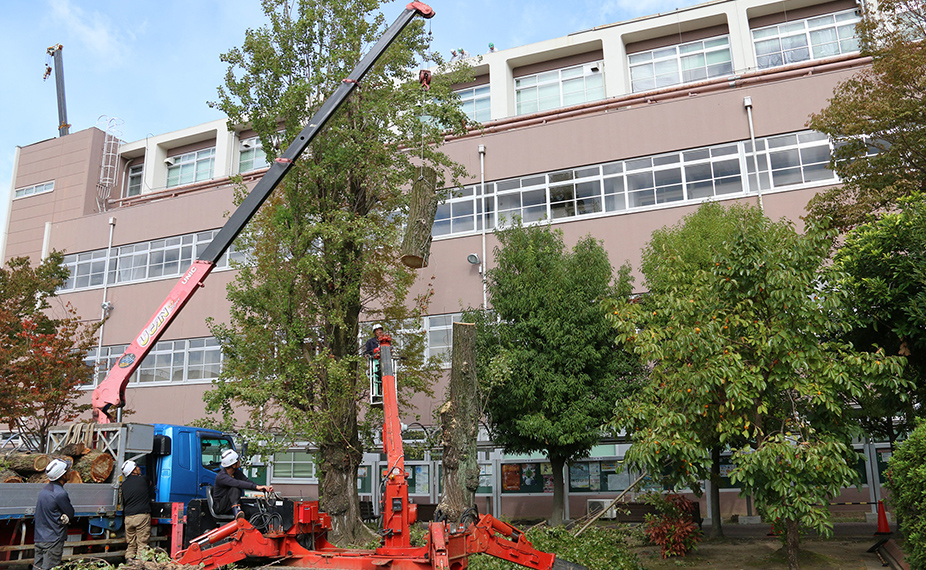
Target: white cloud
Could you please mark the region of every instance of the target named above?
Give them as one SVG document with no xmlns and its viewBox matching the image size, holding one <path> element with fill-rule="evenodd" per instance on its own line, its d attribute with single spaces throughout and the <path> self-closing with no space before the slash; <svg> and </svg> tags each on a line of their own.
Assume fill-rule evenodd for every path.
<svg viewBox="0 0 926 570">
<path fill-rule="evenodd" d="M 89 14 L 69 0 L 49 0 L 50 14 L 53 21 L 62 24 L 69 32 L 74 40 L 89 52 L 100 57 L 102 61 L 113 61 L 119 59 L 124 43 L 120 38 L 119 32 L 108 18 L 95 11 Z"/>
</svg>

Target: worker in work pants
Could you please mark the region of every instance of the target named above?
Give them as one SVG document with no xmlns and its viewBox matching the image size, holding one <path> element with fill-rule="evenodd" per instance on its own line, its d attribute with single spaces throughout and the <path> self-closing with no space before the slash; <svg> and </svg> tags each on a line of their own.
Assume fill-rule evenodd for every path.
<svg viewBox="0 0 926 570">
<path fill-rule="evenodd" d="M 150 514 L 138 514 L 124 517 L 125 527 L 125 534 L 127 545 L 125 556 L 127 560 L 137 557 L 138 553 L 142 552 L 148 548 L 150 533 Z"/>
<path fill-rule="evenodd" d="M 34 544 L 34 553 L 35 551 L 33 566 L 34 570 L 48 570 L 61 564 L 65 539 L 64 537 L 54 542 L 43 542 Z"/>
</svg>

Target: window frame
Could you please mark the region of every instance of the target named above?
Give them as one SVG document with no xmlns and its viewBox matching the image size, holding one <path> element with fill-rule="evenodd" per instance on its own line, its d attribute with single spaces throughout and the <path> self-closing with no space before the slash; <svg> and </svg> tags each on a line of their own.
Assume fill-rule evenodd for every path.
<svg viewBox="0 0 926 570">
<path fill-rule="evenodd" d="M 729 33 L 701 39 L 628 54 L 627 59 L 632 92 L 637 93 L 692 83 L 714 78 L 728 76 L 733 73 L 732 48 Z M 692 71 L 683 69 L 683 62 L 701 55 L 704 64 L 691 69 L 705 69 L 704 76 L 685 79 L 685 73 Z M 655 73 L 659 66 L 668 67 L 669 62 L 674 64 L 675 81 L 660 83 L 659 77 L 668 77 L 668 73 Z M 723 52 L 727 52 L 727 60 L 709 63 L 709 56 Z M 652 67 L 652 75 L 634 77 L 635 70 L 641 70 L 647 67 Z M 726 67 L 711 73 L 710 68 L 726 64 Z M 652 80 L 652 84 L 640 85 L 636 84 Z M 708 42 L 717 44 L 707 46 Z M 701 49 L 693 49 L 699 45 Z"/>
<path fill-rule="evenodd" d="M 515 103 L 517 116 L 539 112 L 543 112 L 606 98 L 603 63 L 599 61 L 594 61 L 521 76 L 514 78 Z M 567 91 L 566 85 L 582 78 L 582 90 Z M 567 97 L 580 92 L 584 93 L 580 99 L 566 101 Z M 555 86 L 556 100 L 552 106 L 541 102 L 545 100 L 553 103 L 552 86 Z M 597 84 L 589 87 L 588 82 L 592 77 Z M 528 97 L 527 93 L 533 89 L 534 97 Z M 546 93 L 541 96 L 541 90 Z"/>
<path fill-rule="evenodd" d="M 144 164 L 130 166 L 127 174 L 123 197 L 127 198 L 141 195 L 144 184 Z M 137 188 L 133 187 L 135 186 L 134 180 L 137 180 Z M 132 190 L 138 190 L 134 192 L 134 194 Z"/>
<path fill-rule="evenodd" d="M 13 200 L 25 198 L 32 196 L 44 194 L 54 191 L 55 180 L 53 180 L 22 187 L 14 189 L 13 194 Z"/>
<path fill-rule="evenodd" d="M 809 61 L 814 61 L 860 51 L 859 39 L 854 27 L 862 20 L 855 8 L 750 29 L 750 35 L 757 69 L 769 69 Z M 819 38 L 826 30 L 834 30 L 835 41 L 814 43 L 815 34 Z M 838 50 L 834 53 L 815 54 L 815 47 L 835 44 Z M 779 49 L 764 51 L 760 54 L 760 44 L 768 44 L 770 48 L 773 41 L 777 41 Z M 807 56 L 795 60 L 794 55 L 785 55 L 798 53 L 805 49 Z M 843 36 L 841 31 L 849 28 L 851 24 L 852 34 Z M 822 23 L 825 18 L 830 18 L 832 23 Z M 773 59 L 776 55 L 781 59 L 776 64 Z M 850 49 L 844 48 L 843 44 L 852 44 Z M 789 46 L 783 45 L 786 39 Z M 803 39 L 802 45 L 797 38 Z"/>
<path fill-rule="evenodd" d="M 214 177 L 214 168 L 216 152 L 216 146 L 211 147 L 172 156 L 173 164 L 168 166 L 166 188 L 174 188 L 209 180 Z M 192 172 L 191 176 L 186 176 L 186 172 Z"/>
</svg>

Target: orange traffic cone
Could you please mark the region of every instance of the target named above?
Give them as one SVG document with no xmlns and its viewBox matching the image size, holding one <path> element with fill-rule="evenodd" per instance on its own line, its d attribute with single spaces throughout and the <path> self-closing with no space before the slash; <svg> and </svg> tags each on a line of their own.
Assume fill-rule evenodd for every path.
<svg viewBox="0 0 926 570">
<path fill-rule="evenodd" d="M 892 534 L 887 519 L 884 504 L 883 506 L 883 501 L 878 501 L 878 529 L 875 535 L 887 535 Z"/>
</svg>

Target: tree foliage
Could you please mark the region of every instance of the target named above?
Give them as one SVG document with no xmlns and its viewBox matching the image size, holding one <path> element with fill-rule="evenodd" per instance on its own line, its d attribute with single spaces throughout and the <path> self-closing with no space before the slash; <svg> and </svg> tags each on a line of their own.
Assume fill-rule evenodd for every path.
<svg viewBox="0 0 926 570">
<path fill-rule="evenodd" d="M 856 26 L 862 45 L 862 54 L 872 56 L 872 65 L 839 85 L 827 108 L 812 116 L 809 127 L 829 135 L 836 143 L 832 166 L 845 184 L 820 194 L 810 202 L 811 217 L 845 230 L 895 208 L 898 198 L 926 189 L 926 48 L 926 13 L 922 0 L 886 0 L 870 4 L 864 19 Z"/>
<path fill-rule="evenodd" d="M 923 458 L 926 454 L 926 424 L 921 421 L 905 441 L 900 444 L 889 459 L 886 484 L 891 493 L 890 502 L 898 516 L 899 528 L 904 537 L 904 548 L 907 563 L 913 568 L 923 568 L 926 564 L 926 496 L 923 491 L 926 486 L 926 469 L 923 465 Z"/>
<path fill-rule="evenodd" d="M 849 233 L 835 256 L 835 265 L 843 274 L 838 286 L 849 294 L 850 303 L 855 310 L 846 314 L 850 328 L 845 335 L 860 350 L 875 350 L 881 346 L 890 354 L 900 354 L 908 359 L 903 373 L 911 383 L 911 389 L 902 393 L 891 390 L 866 392 L 858 403 L 863 424 L 870 435 L 887 439 L 892 443 L 900 436 L 912 430 L 926 400 L 926 200 L 919 196 L 900 201 L 900 211 L 885 215 L 876 221 L 861 225 Z"/>
<path fill-rule="evenodd" d="M 375 413 L 359 417 L 368 387 L 358 348 L 360 314 L 398 326 L 422 308 L 427 296 L 412 301 L 412 312 L 404 304 L 415 275 L 398 262 L 397 246 L 407 210 L 405 188 L 418 177 L 422 161 L 453 177 L 462 171 L 437 150 L 446 129 L 461 129 L 465 121 L 450 87 L 468 72 L 459 67 L 435 78 L 426 96 L 410 72 L 427 48 L 422 22 L 413 22 L 380 59 L 258 213 L 239 239 L 239 248 L 250 253 L 228 293 L 232 306 L 229 324 L 212 324 L 212 330 L 223 346 L 225 365 L 219 382 L 207 398 L 209 411 L 221 411 L 226 425 L 237 424 L 237 430 L 253 441 L 263 441 L 265 453 L 298 440 L 315 442 L 318 447 L 322 507 L 332 516 L 335 539 L 355 543 L 363 541 L 355 481 L 364 446 L 363 434 L 371 435 Z M 314 113 L 357 64 L 363 52 L 384 34 L 385 24 L 377 0 L 263 0 L 268 25 L 247 31 L 243 45 L 221 56 L 230 66 L 215 106 L 226 112 L 232 125 L 249 124 L 258 135 L 269 161 L 294 139 Z M 421 336 L 410 335 L 398 346 L 404 358 L 400 390 L 426 390 L 434 371 L 423 362 Z"/>
<path fill-rule="evenodd" d="M 733 449 L 732 480 L 755 499 L 760 509 L 787 538 L 789 562 L 796 563 L 800 527 L 830 533 L 827 500 L 855 481 L 858 456 L 851 447 L 852 437 L 861 433 L 853 418 L 852 402 L 874 387 L 898 390 L 906 385 L 899 375 L 904 359 L 877 352 L 859 352 L 835 338 L 846 328 L 838 317 L 846 308 L 845 295 L 831 285 L 838 280 L 824 268 L 832 238 L 815 232 L 800 236 L 787 221 L 772 222 L 751 206 L 735 206 L 725 211 L 721 226 L 737 228 L 724 242 L 713 243 L 708 266 L 669 262 L 661 269 L 662 286 L 641 302 L 619 302 L 610 316 L 622 342 L 628 343 L 644 359 L 654 363 L 650 383 L 642 392 L 622 404 L 616 423 L 629 431 L 634 442 L 624 458 L 631 466 L 657 473 L 668 472 L 675 482 L 694 486 L 707 472 L 711 461 L 708 453 L 715 441 Z M 683 232 L 686 226 L 706 227 L 704 218 L 717 216 L 717 206 L 708 205 L 686 218 L 674 231 Z"/>
<path fill-rule="evenodd" d="M 621 268 L 617 281 L 603 246 L 589 235 L 567 252 L 561 234 L 544 226 L 515 226 L 497 233 L 501 246 L 495 249 L 496 266 L 486 273 L 492 312 L 478 320 L 478 377 L 487 400 L 486 411 L 494 442 L 510 453 L 544 452 L 551 461 L 554 480 L 553 524 L 562 524 L 563 465 L 586 455 L 601 437 L 603 424 L 609 419 L 616 399 L 630 392 L 641 367 L 635 357 L 615 348 L 603 305 L 606 300 L 630 294 L 629 265 Z"/>
<path fill-rule="evenodd" d="M 90 382 L 93 371 L 83 363 L 87 351 L 95 344 L 94 336 L 100 324 L 85 326 L 69 303 L 53 309 L 49 301 L 68 276 L 67 269 L 61 266 L 62 254 L 54 252 L 40 264 L 33 267 L 28 257 L 13 258 L 0 271 L 0 378 L 0 420 L 28 430 L 44 443 L 50 427 L 73 420 L 90 406 L 75 403 L 81 393 L 77 387 Z"/>
</svg>

